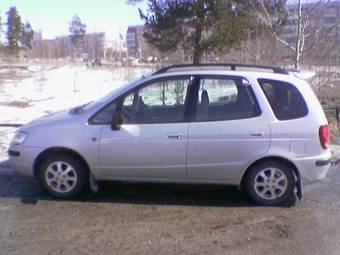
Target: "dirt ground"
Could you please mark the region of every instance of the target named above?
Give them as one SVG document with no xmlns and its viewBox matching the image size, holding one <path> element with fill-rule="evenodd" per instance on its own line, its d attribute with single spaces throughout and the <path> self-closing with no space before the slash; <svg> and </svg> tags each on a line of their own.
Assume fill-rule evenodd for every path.
<svg viewBox="0 0 340 255">
<path fill-rule="evenodd" d="M 16 174 L 9 169 L 5 162 L 0 167 L 0 254 L 36 254 L 190 254 L 324 254 L 340 254 L 340 164 L 332 166 L 327 178 L 321 181 L 305 184 L 305 197 L 303 202 L 298 202 L 292 207 L 271 208 L 254 206 L 237 189 L 223 186 L 193 185 L 135 184 L 113 183 L 105 184 L 98 195 L 90 194 L 78 201 L 65 201 L 55 200 L 42 191 L 38 183 L 30 179 Z"/>
</svg>

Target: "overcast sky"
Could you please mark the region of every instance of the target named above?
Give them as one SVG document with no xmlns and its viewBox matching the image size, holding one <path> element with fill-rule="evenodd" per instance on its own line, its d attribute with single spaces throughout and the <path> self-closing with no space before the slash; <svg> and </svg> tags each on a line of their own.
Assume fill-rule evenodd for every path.
<svg viewBox="0 0 340 255">
<path fill-rule="evenodd" d="M 43 34 L 43 38 L 53 38 L 60 35 L 68 34 L 68 24 L 74 15 L 78 14 L 83 22 L 87 25 L 87 32 L 106 32 L 109 36 L 121 32 L 125 34 L 127 25 L 143 24 L 139 17 L 138 7 L 145 7 L 145 4 L 133 6 L 125 4 L 126 0 L 0 0 L 0 16 L 5 23 L 7 17 L 6 13 L 10 6 L 16 6 L 24 22 L 29 20 L 34 30 L 41 30 Z"/>
</svg>

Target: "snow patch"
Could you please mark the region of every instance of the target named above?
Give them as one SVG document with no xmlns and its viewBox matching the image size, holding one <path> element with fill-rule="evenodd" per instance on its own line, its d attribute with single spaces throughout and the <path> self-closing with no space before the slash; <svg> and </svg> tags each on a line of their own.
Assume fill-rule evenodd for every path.
<svg viewBox="0 0 340 255">
<path fill-rule="evenodd" d="M 116 68 L 112 70 L 106 69 L 98 69 L 88 68 L 84 66 L 75 66 L 67 65 L 55 68 L 34 65 L 28 68 L 31 72 L 31 77 L 20 79 L 0 79 L 0 123 L 7 123 L 24 124 L 47 114 L 79 105 L 95 100 L 102 97 L 106 94 L 120 86 L 150 71 L 149 69 L 141 68 Z M 7 157 L 7 147 L 14 133 L 15 129 L 11 128 L 0 128 L 0 161 Z M 7 69 L 0 72 L 11 72 Z"/>
</svg>

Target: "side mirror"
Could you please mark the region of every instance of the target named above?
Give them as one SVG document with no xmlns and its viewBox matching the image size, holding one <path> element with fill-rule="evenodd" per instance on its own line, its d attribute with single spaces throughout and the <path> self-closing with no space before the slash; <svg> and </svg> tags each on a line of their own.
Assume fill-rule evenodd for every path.
<svg viewBox="0 0 340 255">
<path fill-rule="evenodd" d="M 123 122 L 122 113 L 119 111 L 115 111 L 112 116 L 111 127 L 112 130 L 119 130 L 121 125 Z"/>
</svg>

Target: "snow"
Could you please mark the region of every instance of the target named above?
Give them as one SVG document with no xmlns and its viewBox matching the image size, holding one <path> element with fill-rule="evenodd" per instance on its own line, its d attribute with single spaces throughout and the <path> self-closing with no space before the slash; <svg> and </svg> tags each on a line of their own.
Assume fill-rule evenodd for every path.
<svg viewBox="0 0 340 255">
<path fill-rule="evenodd" d="M 76 66 L 66 65 L 58 67 L 50 65 L 36 65 L 29 66 L 28 70 L 10 70 L 6 68 L 0 69 L 0 123 L 15 123 L 24 124 L 32 120 L 52 112 L 79 105 L 96 99 L 101 97 L 114 89 L 151 71 L 150 69 L 142 68 L 116 68 L 112 70 L 106 69 L 90 69 L 81 65 Z M 4 160 L 7 156 L 7 148 L 15 130 L 14 128 L 0 128 L 0 161 Z M 332 145 L 333 157 L 340 158 L 340 146 Z M 22 78 L 29 75 L 29 78 Z M 15 77 L 10 78 L 11 74 Z"/>
<path fill-rule="evenodd" d="M 76 66 L 67 65 L 56 68 L 40 66 L 33 66 L 29 68 L 30 72 L 17 70 L 15 72 L 14 78 L 8 79 L 13 70 L 1 69 L 0 84 L 0 123 L 15 123 L 24 124 L 32 120 L 52 112 L 76 106 L 94 100 L 103 96 L 114 89 L 150 71 L 144 68 L 117 68 L 112 70 L 106 69 L 93 69 L 80 65 Z M 11 138 L 14 132 L 13 128 L 0 128 L 0 160 L 7 157 L 6 149 Z M 20 75 L 29 73 L 31 77 L 21 79 Z"/>
<path fill-rule="evenodd" d="M 335 160 L 339 160 L 340 158 L 340 145 L 330 145 L 330 148 L 332 152 L 332 158 Z"/>
</svg>

